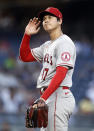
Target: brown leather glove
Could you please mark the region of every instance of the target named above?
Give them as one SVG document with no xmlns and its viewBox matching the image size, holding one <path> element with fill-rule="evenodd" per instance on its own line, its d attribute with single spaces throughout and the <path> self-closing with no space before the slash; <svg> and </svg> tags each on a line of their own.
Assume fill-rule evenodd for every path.
<svg viewBox="0 0 94 131">
<path fill-rule="evenodd" d="M 48 124 L 48 107 L 44 100 L 40 99 L 37 100 L 27 109 L 26 114 L 26 127 L 29 128 L 39 128 L 43 127 L 46 128 Z"/>
</svg>

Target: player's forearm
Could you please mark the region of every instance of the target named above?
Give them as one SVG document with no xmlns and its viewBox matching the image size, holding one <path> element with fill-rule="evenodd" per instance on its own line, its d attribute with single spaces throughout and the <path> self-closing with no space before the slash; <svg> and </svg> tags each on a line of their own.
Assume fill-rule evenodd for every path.
<svg viewBox="0 0 94 131">
<path fill-rule="evenodd" d="M 22 61 L 27 62 L 29 62 L 36 61 L 31 52 L 30 45 L 30 36 L 26 34 L 23 36 L 23 38 L 20 46 L 19 53 L 19 57 Z"/>
<path fill-rule="evenodd" d="M 50 95 L 59 87 L 61 83 L 64 79 L 68 70 L 66 67 L 62 67 L 61 66 L 57 67 L 56 73 L 52 79 L 48 87 L 41 97 L 42 98 L 45 100 L 47 100 Z"/>
</svg>

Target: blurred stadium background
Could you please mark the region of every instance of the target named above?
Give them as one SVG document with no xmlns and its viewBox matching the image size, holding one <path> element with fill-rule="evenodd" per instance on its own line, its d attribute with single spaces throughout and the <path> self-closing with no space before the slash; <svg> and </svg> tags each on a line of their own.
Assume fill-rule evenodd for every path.
<svg viewBox="0 0 94 131">
<path fill-rule="evenodd" d="M 94 1 L 92 0 L 0 0 L 0 131 L 39 131 L 39 129 L 34 130 L 30 129 L 30 130 L 25 128 L 25 111 L 27 106 L 40 96 L 39 92 L 36 88 L 36 81 L 40 71 L 41 65 L 37 63 L 24 63 L 18 60 L 19 52 L 19 48 L 22 37 L 24 33 L 24 29 L 30 18 L 37 17 L 38 12 L 48 7 L 49 6 L 53 6 L 59 8 L 63 14 L 63 25 L 62 29 L 64 33 L 70 36 L 73 40 L 76 46 L 77 52 L 77 57 L 74 75 L 73 76 L 73 84 L 72 91 L 75 97 L 76 101 L 76 105 L 73 116 L 71 118 L 69 124 L 69 131 L 94 131 Z M 42 29 L 39 33 L 31 38 L 31 46 L 36 47 L 40 45 L 44 42 L 50 38 Z"/>
</svg>

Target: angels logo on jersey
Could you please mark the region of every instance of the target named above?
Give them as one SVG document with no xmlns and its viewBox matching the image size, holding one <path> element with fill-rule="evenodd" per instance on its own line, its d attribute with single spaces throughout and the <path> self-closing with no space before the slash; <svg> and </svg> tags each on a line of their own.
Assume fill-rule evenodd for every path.
<svg viewBox="0 0 94 131">
<path fill-rule="evenodd" d="M 70 59 L 70 54 L 68 52 L 64 52 L 63 54 L 62 52 L 61 59 L 64 61 L 69 61 Z"/>
</svg>

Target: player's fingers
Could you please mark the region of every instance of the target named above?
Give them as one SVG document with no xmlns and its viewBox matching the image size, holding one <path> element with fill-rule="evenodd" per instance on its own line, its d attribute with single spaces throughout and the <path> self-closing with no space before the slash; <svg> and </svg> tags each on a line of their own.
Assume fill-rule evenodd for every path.
<svg viewBox="0 0 94 131">
<path fill-rule="evenodd" d="M 35 104 L 34 103 L 33 108 L 37 108 L 37 104 Z"/>
<path fill-rule="evenodd" d="M 30 18 L 29 24 L 31 24 L 33 20 L 31 19 Z"/>
<path fill-rule="evenodd" d="M 37 29 L 40 25 L 41 21 L 38 21 L 38 23 L 36 25 Z"/>
<path fill-rule="evenodd" d="M 38 23 L 38 18 L 35 18 L 35 22 Z"/>
<path fill-rule="evenodd" d="M 35 16 L 33 19 L 34 24 L 35 23 L 37 23 L 37 18 Z"/>
<path fill-rule="evenodd" d="M 39 18 L 34 17 L 33 21 L 35 25 L 36 23 L 37 27 L 40 23 L 38 19 Z"/>
<path fill-rule="evenodd" d="M 37 29 L 37 33 L 40 29 L 40 28 L 39 26 Z"/>
<path fill-rule="evenodd" d="M 39 101 L 38 106 L 39 107 L 44 107 L 45 105 L 45 103 L 40 103 Z"/>
<path fill-rule="evenodd" d="M 31 18 L 29 22 L 32 22 L 32 20 Z"/>
</svg>

